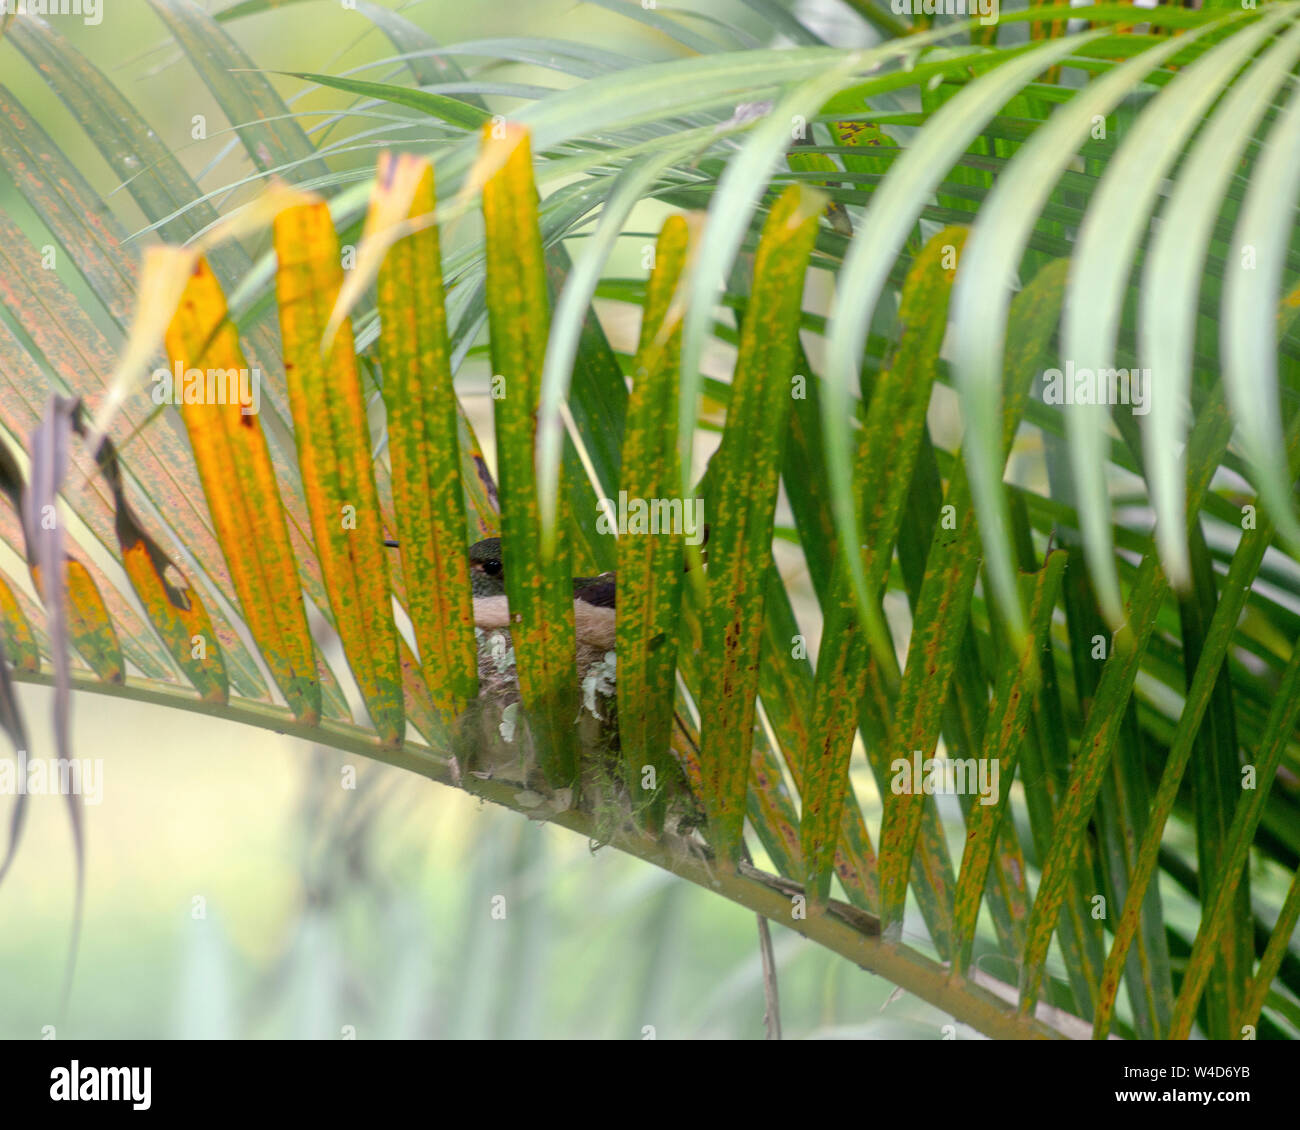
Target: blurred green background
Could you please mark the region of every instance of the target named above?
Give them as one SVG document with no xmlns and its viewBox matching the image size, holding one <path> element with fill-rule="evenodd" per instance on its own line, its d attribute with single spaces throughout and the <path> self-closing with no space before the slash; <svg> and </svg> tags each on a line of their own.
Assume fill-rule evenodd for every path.
<svg viewBox="0 0 1300 1130">
<path fill-rule="evenodd" d="M 60 1037 L 421 1037 L 644 1038 L 647 1025 L 658 1038 L 762 1036 L 763 997 L 754 916 L 636 859 L 599 849 L 566 830 L 542 826 L 403 772 L 264 732 L 85 694 L 75 701 L 75 746 L 80 757 L 103 758 L 103 803 L 84 808 L 88 847 L 85 921 L 71 1005 L 60 1024 L 58 1006 L 71 925 L 74 863 L 63 797 L 32 797 L 22 855 L 0 892 L 0 1037 L 37 1038 L 52 1024 Z M 948 1018 L 907 996 L 883 1007 L 892 986 L 778 926 L 774 929 L 787 1036 L 938 1037 Z M 50 749 L 49 691 L 25 687 L 21 693 L 37 751 Z M 355 789 L 344 788 L 347 768 L 355 769 Z"/>
</svg>

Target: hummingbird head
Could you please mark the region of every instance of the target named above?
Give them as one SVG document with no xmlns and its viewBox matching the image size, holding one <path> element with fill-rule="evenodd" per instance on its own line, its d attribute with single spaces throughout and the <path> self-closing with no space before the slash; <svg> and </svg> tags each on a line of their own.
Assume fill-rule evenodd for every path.
<svg viewBox="0 0 1300 1130">
<path fill-rule="evenodd" d="M 470 547 L 469 553 L 472 588 L 472 594 L 476 597 L 501 596 L 505 594 L 504 573 L 500 538 L 493 537 L 479 541 Z"/>
</svg>

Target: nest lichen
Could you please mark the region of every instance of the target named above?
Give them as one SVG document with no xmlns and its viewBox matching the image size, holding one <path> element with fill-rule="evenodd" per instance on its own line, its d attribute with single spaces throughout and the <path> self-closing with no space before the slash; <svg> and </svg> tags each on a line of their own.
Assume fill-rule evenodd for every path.
<svg viewBox="0 0 1300 1130">
<path fill-rule="evenodd" d="M 479 686 L 478 700 L 463 717 L 456 745 L 461 771 L 475 779 L 504 781 L 520 786 L 516 801 L 538 819 L 575 806 L 594 815 L 597 841 L 606 842 L 620 831 L 643 826 L 644 812 L 657 803 L 663 809 L 663 828 L 668 838 L 694 841 L 690 850 L 698 850 L 698 836 L 693 832 L 703 819 L 680 771 L 646 789 L 639 775 L 632 781 L 620 755 L 617 719 L 617 660 L 614 652 L 579 644 L 575 658 L 576 713 L 574 731 L 580 769 L 573 787 L 552 788 L 540 769 L 519 689 L 515 652 L 508 629 L 476 630 Z"/>
</svg>

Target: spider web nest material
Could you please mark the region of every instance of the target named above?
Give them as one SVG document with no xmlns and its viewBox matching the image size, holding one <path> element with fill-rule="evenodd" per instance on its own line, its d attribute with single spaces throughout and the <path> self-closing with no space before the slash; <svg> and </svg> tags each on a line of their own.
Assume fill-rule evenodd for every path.
<svg viewBox="0 0 1300 1130">
<path fill-rule="evenodd" d="M 520 785 L 518 798 L 540 818 L 575 807 L 595 816 L 595 842 L 606 843 L 617 834 L 642 825 L 642 816 L 659 796 L 666 800 L 663 834 L 668 841 L 679 841 L 683 850 L 699 852 L 701 841 L 695 830 L 703 821 L 702 811 L 678 766 L 668 780 L 656 780 L 653 788 L 645 788 L 640 779 L 632 786 L 620 754 L 617 719 L 616 653 L 578 642 L 574 663 L 578 692 L 574 728 L 580 764 L 578 779 L 573 788 L 553 789 L 548 785 L 537 762 L 534 744 L 520 695 L 513 643 L 508 629 L 476 630 L 479 691 L 477 701 L 463 716 L 455 747 L 462 771 L 478 779 L 494 779 Z"/>
</svg>

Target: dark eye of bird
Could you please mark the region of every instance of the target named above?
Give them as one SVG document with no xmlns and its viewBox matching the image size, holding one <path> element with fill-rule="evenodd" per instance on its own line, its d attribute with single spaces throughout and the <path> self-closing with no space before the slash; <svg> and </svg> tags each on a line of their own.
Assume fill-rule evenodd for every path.
<svg viewBox="0 0 1300 1130">
<path fill-rule="evenodd" d="M 502 571 L 502 563 L 498 560 L 488 560 L 483 563 L 483 569 L 486 574 L 494 577 L 500 575 Z"/>
</svg>

